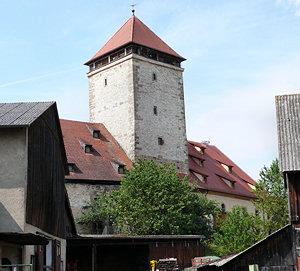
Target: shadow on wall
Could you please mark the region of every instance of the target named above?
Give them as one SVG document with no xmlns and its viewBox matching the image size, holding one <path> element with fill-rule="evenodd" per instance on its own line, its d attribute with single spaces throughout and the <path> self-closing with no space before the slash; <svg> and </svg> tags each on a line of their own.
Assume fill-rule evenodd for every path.
<svg viewBox="0 0 300 271">
<path fill-rule="evenodd" d="M 21 232 L 22 230 L 11 215 L 3 205 L 0 201 L 0 232 Z"/>
</svg>

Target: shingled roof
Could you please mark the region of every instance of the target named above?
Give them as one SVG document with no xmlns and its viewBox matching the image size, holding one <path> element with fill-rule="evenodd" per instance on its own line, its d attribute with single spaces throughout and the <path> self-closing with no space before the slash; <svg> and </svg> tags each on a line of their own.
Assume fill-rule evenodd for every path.
<svg viewBox="0 0 300 271">
<path fill-rule="evenodd" d="M 193 182 L 198 186 L 200 190 L 217 192 L 240 196 L 252 199 L 257 198 L 251 191 L 256 184 L 254 180 L 249 176 L 215 146 L 207 144 L 189 141 L 188 146 L 189 162 L 190 176 Z M 201 176 L 206 178 L 201 180 Z M 199 161 L 202 161 L 201 166 Z"/>
<path fill-rule="evenodd" d="M 74 172 L 70 172 L 70 175 L 65 177 L 67 182 L 74 182 L 79 181 L 95 183 L 100 182 L 114 182 L 119 183 L 120 179 L 123 175 L 118 173 L 118 166 L 124 166 L 128 169 L 132 167 L 132 163 L 123 150 L 102 123 L 94 123 L 66 120 L 60 120 L 67 157 L 68 163 L 74 165 Z M 91 153 L 86 153 L 83 146 L 91 146 Z M 93 131 L 100 132 L 99 138 L 93 138 Z"/>
<path fill-rule="evenodd" d="M 114 35 L 90 60 L 84 64 L 87 65 L 94 60 L 99 58 L 109 53 L 126 45 L 131 43 L 144 46 L 179 58 L 185 60 L 183 57 L 178 54 L 163 41 L 153 32 L 141 21 L 134 15 L 114 34 Z"/>
<path fill-rule="evenodd" d="M 41 115 L 50 107 L 56 103 L 54 102 L 29 102 L 25 103 L 0 103 L 0 128 L 11 127 L 9 128 L 16 127 L 28 127 Z"/>
</svg>

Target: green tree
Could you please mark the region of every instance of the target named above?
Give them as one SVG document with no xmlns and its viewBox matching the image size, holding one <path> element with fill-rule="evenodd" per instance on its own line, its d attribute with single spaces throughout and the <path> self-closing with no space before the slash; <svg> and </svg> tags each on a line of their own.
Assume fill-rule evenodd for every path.
<svg viewBox="0 0 300 271">
<path fill-rule="evenodd" d="M 201 194 L 192 192 L 196 188 L 190 185 L 187 177 L 180 179 L 178 173 L 171 165 L 167 164 L 159 165 L 153 160 L 148 161 L 140 160 L 133 168 L 126 172 L 125 176 L 121 181 L 120 190 L 112 192 L 106 195 L 102 195 L 97 201 L 95 201 L 79 220 L 82 223 L 95 223 L 108 217 L 119 233 L 136 235 L 151 234 L 202 234 L 207 236 L 212 233 L 212 228 L 210 216 L 214 214 L 218 211 L 217 205 L 214 201 L 210 201 Z"/>
<path fill-rule="evenodd" d="M 274 159 L 269 167 L 264 166 L 260 172 L 259 176 L 260 176 L 259 182 L 256 185 L 256 189 L 252 192 L 257 196 L 257 200 L 253 201 L 255 207 L 262 219 L 263 230 L 265 235 L 267 235 L 275 231 L 284 226 L 289 222 L 288 201 L 288 194 L 284 182 L 283 174 L 279 170 L 279 164 L 278 159 Z"/>
<path fill-rule="evenodd" d="M 261 233 L 261 218 L 254 214 L 249 214 L 245 208 L 238 206 L 234 206 L 232 211 L 227 213 L 227 218 L 221 222 L 213 235 L 214 239 L 212 243 L 214 249 L 220 256 L 240 252 L 254 244 L 258 241 L 264 237 Z"/>
</svg>

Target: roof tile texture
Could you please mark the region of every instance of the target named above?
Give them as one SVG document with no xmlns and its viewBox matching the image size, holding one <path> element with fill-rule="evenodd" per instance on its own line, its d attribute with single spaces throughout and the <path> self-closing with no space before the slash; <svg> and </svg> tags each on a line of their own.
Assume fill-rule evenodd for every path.
<svg viewBox="0 0 300 271">
<path fill-rule="evenodd" d="M 124 175 L 118 174 L 116 167 L 119 165 L 125 165 L 127 169 L 132 168 L 132 163 L 113 137 L 101 123 L 94 123 L 65 120 L 60 120 L 67 156 L 68 163 L 75 163 L 75 172 L 70 172 L 70 176 L 66 176 L 66 180 L 105 181 L 120 181 L 120 178 Z M 92 145 L 92 152 L 86 154 L 80 142 Z M 91 131 L 94 130 L 100 130 L 100 139 L 93 138 Z M 114 169 L 113 165 L 117 165 Z"/>
<path fill-rule="evenodd" d="M 190 176 L 192 180 L 200 189 L 235 195 L 250 198 L 256 198 L 256 196 L 251 192 L 252 188 L 248 184 L 255 185 L 255 181 L 249 176 L 232 161 L 216 147 L 216 146 L 189 141 L 188 146 L 189 160 Z M 198 173 L 207 177 L 207 183 L 204 183 L 200 180 L 197 177 L 194 173 Z M 227 185 L 222 179 L 223 178 L 234 183 L 234 187 L 232 188 Z M 197 158 L 203 161 L 203 167 L 197 164 L 192 158 Z M 195 146 L 206 149 L 202 155 L 197 149 L 196 151 Z M 231 167 L 231 173 L 228 172 L 222 165 L 223 164 Z"/>
<path fill-rule="evenodd" d="M 178 54 L 163 41 L 153 32 L 141 21 L 137 17 L 133 15 L 115 34 L 87 63 L 100 57 L 121 47 L 130 43 L 134 43 L 140 45 L 141 45 L 175 56 L 179 58 L 184 59 L 183 57 Z"/>
</svg>

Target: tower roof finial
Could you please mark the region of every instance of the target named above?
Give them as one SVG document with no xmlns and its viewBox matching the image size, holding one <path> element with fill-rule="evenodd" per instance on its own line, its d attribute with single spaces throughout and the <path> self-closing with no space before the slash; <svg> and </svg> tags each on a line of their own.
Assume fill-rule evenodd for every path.
<svg viewBox="0 0 300 271">
<path fill-rule="evenodd" d="M 132 9 L 132 14 L 135 15 L 134 13 L 135 11 L 134 6 L 135 8 L 136 4 L 133 4 L 131 5 Z"/>
</svg>

